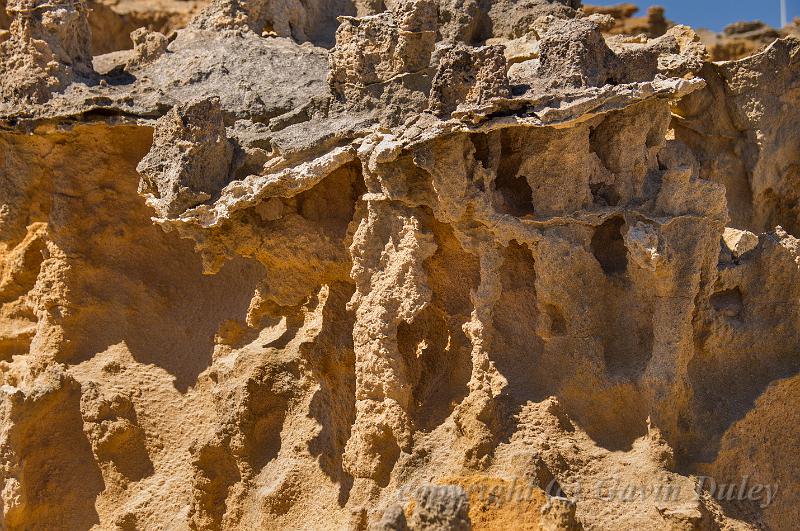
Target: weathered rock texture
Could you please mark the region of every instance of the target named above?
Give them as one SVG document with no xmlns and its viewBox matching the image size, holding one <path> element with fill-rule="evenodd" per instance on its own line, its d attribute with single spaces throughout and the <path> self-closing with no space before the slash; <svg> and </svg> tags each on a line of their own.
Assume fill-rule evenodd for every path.
<svg viewBox="0 0 800 531">
<path fill-rule="evenodd" d="M 762 51 L 778 38 L 790 36 L 800 37 L 800 19 L 796 19 L 783 28 L 773 28 L 759 20 L 737 22 L 729 25 L 720 32 L 713 31 L 706 28 L 697 28 L 697 34 L 707 50 L 709 58 L 714 61 L 723 61 L 740 59 Z M 664 34 L 674 23 L 665 17 L 665 10 L 658 6 L 649 7 L 644 16 L 637 16 L 640 8 L 630 3 L 622 3 L 611 6 L 603 6 L 583 5 L 583 12 L 587 14 L 607 15 L 613 18 L 604 29 L 606 34 L 633 37 L 641 36 L 656 37 Z"/>
<path fill-rule="evenodd" d="M 91 30 L 91 40 L 92 50 L 95 56 L 111 52 L 130 49 L 132 45 L 130 37 L 131 33 L 142 27 L 166 34 L 186 26 L 194 14 L 207 4 L 209 0 L 85 0 L 88 11 L 88 20 Z M 9 29 L 12 18 L 5 10 L 15 5 L 16 0 L 0 0 L 0 41 L 3 37 L 3 31 Z"/>
<path fill-rule="evenodd" d="M 180 30 L 154 26 L 134 31 L 128 51 L 94 46 L 102 36 L 83 0 L 13 0 L 0 65 L 0 514 L 7 529 L 791 529 L 798 520 L 797 413 L 800 385 L 800 41 L 788 36 L 741 60 L 713 64 L 695 32 L 651 11 L 645 35 L 631 36 L 614 21 L 615 11 L 582 11 L 579 1 L 394 0 L 390 2 L 213 0 Z M 749 498 L 711 487 L 744 480 Z"/>
</svg>

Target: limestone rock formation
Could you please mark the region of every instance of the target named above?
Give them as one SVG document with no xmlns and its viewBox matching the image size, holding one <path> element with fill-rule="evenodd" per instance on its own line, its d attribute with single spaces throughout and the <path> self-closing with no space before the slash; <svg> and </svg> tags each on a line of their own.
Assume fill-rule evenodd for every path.
<svg viewBox="0 0 800 531">
<path fill-rule="evenodd" d="M 139 192 L 148 195 L 150 204 L 159 215 L 166 217 L 175 215 L 205 202 L 220 191 L 227 182 L 233 155 L 233 146 L 227 138 L 219 97 L 176 104 L 168 113 L 156 122 L 151 150 L 138 165 L 137 169 L 142 176 Z"/>
<path fill-rule="evenodd" d="M 88 22 L 91 29 L 91 50 L 95 56 L 112 52 L 127 50 L 131 48 L 130 33 L 142 27 L 168 35 L 174 31 L 186 26 L 196 12 L 206 5 L 209 0 L 86 0 L 85 5 L 88 10 Z M 9 29 L 11 18 L 5 11 L 16 3 L 0 0 L 0 40 L 3 40 L 3 32 Z"/>
<path fill-rule="evenodd" d="M 50 91 L 62 89 L 78 78 L 92 74 L 90 39 L 86 3 L 82 0 L 60 0 L 53 3 L 37 0 L 14 0 L 6 5 L 7 12 L 15 18 L 10 26 L 10 37 L 0 44 L 3 59 L 0 65 L 0 96 L 9 101 L 20 99 L 40 103 L 48 99 Z"/>
<path fill-rule="evenodd" d="M 507 63 L 501 46 L 492 46 L 475 48 L 457 44 L 443 52 L 432 82 L 428 107 L 432 112 L 441 116 L 448 116 L 461 105 L 479 105 L 495 98 L 508 98 L 511 94 L 507 71 Z"/>
<path fill-rule="evenodd" d="M 746 57 L 714 63 L 699 35 L 651 10 L 643 30 L 630 9 L 592 10 L 575 0 L 211 1 L 182 6 L 141 2 L 136 15 L 105 29 L 83 0 L 12 0 L 0 58 L 0 513 L 3 529 L 350 529 L 358 530 L 551 529 L 791 529 L 799 518 L 796 456 L 800 361 L 800 40 L 784 35 Z"/>
<path fill-rule="evenodd" d="M 784 28 L 774 28 L 758 20 L 736 22 L 727 26 L 720 32 L 714 31 L 707 28 L 696 28 L 697 35 L 706 47 L 709 57 L 714 61 L 724 61 L 741 59 L 762 51 L 778 38 L 790 36 L 800 37 L 800 19 L 796 19 Z M 664 8 L 657 6 L 649 7 L 645 16 L 638 16 L 639 8 L 630 2 L 607 6 L 584 5 L 582 9 L 584 14 L 610 16 L 612 20 L 604 30 L 607 35 L 616 35 L 628 37 L 646 36 L 651 38 L 663 35 L 674 23 L 666 18 Z"/>
<path fill-rule="evenodd" d="M 621 3 L 613 6 L 605 6 L 583 5 L 583 12 L 589 15 L 595 14 L 608 15 L 613 18 L 613 22 L 607 29 L 608 34 L 616 35 L 635 35 L 644 34 L 650 37 L 657 37 L 663 35 L 669 27 L 674 25 L 665 18 L 665 9 L 659 6 L 652 6 L 648 8 L 645 16 L 633 16 L 639 13 L 639 8 L 633 3 Z"/>
<path fill-rule="evenodd" d="M 131 33 L 131 39 L 134 45 L 133 54 L 126 64 L 126 69 L 130 70 L 136 67 L 153 61 L 166 52 L 169 42 L 166 36 L 156 31 L 151 31 L 142 27 Z"/>
</svg>

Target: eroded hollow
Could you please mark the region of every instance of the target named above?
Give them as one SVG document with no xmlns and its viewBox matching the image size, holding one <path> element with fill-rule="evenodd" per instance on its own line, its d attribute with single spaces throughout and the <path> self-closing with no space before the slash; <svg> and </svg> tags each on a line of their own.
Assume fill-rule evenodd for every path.
<svg viewBox="0 0 800 531">
<path fill-rule="evenodd" d="M 431 430 L 440 425 L 469 392 L 467 386 L 471 372 L 471 344 L 463 330 L 463 325 L 470 320 L 472 309 L 470 294 L 479 284 L 480 268 L 477 258 L 463 249 L 449 226 L 430 217 L 438 248 L 433 256 L 424 263 L 432 293 L 431 303 L 410 323 L 401 323 L 398 329 L 398 347 L 413 375 L 414 421 L 418 429 Z"/>
<path fill-rule="evenodd" d="M 494 308 L 494 323 L 496 331 L 494 335 L 492 348 L 497 369 L 508 381 L 507 393 L 513 408 L 518 408 L 528 400 L 539 401 L 546 398 L 541 379 L 537 373 L 541 351 L 541 341 L 536 335 L 537 324 L 539 313 L 537 308 L 536 275 L 532 253 L 527 245 L 512 241 L 504 252 L 504 261 L 501 270 L 502 295 Z"/>
<path fill-rule="evenodd" d="M 713 294 L 710 299 L 710 303 L 715 310 L 722 315 L 728 318 L 739 318 L 743 308 L 743 298 L 740 290 L 737 286 L 736 288 L 720 291 Z"/>
<path fill-rule="evenodd" d="M 518 216 L 522 216 L 534 213 L 534 206 L 532 200 L 532 190 L 525 176 L 513 175 L 509 173 L 499 173 L 495 185 L 496 189 L 501 195 L 504 201 L 508 213 Z"/>
<path fill-rule="evenodd" d="M 555 337 L 564 336 L 567 332 L 567 325 L 562 311 L 557 307 L 551 304 L 545 305 L 545 310 L 550 322 L 549 330 L 552 336 Z"/>
<path fill-rule="evenodd" d="M 525 175 L 520 174 L 523 152 L 521 148 L 524 142 L 524 138 L 504 131 L 500 139 L 500 157 L 494 187 L 499 197 L 500 207 L 504 212 L 517 216 L 522 216 L 534 213 L 533 191 Z"/>
<path fill-rule="evenodd" d="M 624 273 L 627 269 L 627 250 L 625 246 L 622 231 L 625 225 L 625 220 L 621 217 L 614 217 L 607 220 L 600 226 L 596 229 L 591 241 L 591 249 L 593 254 L 607 275 L 615 275 Z"/>
<path fill-rule="evenodd" d="M 356 162 L 346 165 L 336 170 L 314 187 L 301 193 L 296 197 L 297 209 L 301 216 L 319 226 L 330 237 L 335 240 L 340 240 L 344 238 L 348 227 L 354 216 L 356 203 L 358 199 L 366 190 L 363 179 L 360 164 Z"/>
</svg>

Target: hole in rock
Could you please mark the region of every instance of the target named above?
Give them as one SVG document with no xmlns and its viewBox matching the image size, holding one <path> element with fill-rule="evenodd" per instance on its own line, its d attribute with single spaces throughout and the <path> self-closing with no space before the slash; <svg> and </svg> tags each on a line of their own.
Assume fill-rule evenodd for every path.
<svg viewBox="0 0 800 531">
<path fill-rule="evenodd" d="M 525 138 L 504 132 L 501 139 L 500 159 L 494 186 L 498 196 L 499 206 L 504 212 L 517 216 L 521 216 L 534 213 L 533 196 L 533 191 L 525 176 L 519 175 Z"/>
<path fill-rule="evenodd" d="M 567 328 L 565 319 L 560 309 L 553 305 L 548 304 L 545 309 L 550 321 L 550 331 L 553 336 L 562 336 L 566 334 Z"/>
<path fill-rule="evenodd" d="M 622 230 L 625 224 L 625 220 L 620 217 L 615 217 L 607 220 L 599 227 L 596 229 L 591 241 L 591 248 L 592 252 L 606 274 L 609 275 L 624 273 L 627 268 L 627 252 L 622 234 Z"/>
<path fill-rule="evenodd" d="M 603 127 L 603 122 L 601 124 L 595 127 L 590 127 L 589 132 L 589 145 L 590 151 L 596 155 L 607 169 L 608 168 L 607 153 L 609 149 L 608 142 L 604 137 L 605 130 Z"/>
<path fill-rule="evenodd" d="M 498 172 L 495 188 L 501 195 L 507 213 L 518 216 L 522 216 L 534 213 L 534 206 L 532 200 L 532 196 L 533 192 L 526 178 L 527 177 L 506 173 Z"/>
<path fill-rule="evenodd" d="M 619 194 L 613 186 L 607 183 L 595 183 L 590 185 L 591 192 L 594 204 L 602 206 L 616 206 L 620 199 Z"/>
<path fill-rule="evenodd" d="M 739 318 L 743 307 L 743 299 L 739 287 L 731 289 L 725 290 L 713 294 L 710 299 L 710 303 L 716 311 L 729 318 Z"/>
<path fill-rule="evenodd" d="M 475 150 L 474 156 L 476 160 L 482 164 L 483 168 L 488 169 L 492 167 L 491 161 L 493 160 L 490 143 L 491 140 L 487 134 L 474 134 L 469 136 Z"/>
<path fill-rule="evenodd" d="M 769 188 L 762 193 L 762 202 L 760 219 L 755 225 L 756 231 L 762 231 L 771 230 L 773 227 L 780 226 L 790 234 L 797 236 L 800 235 L 800 201 L 794 193 L 777 193 L 771 188 Z"/>
<path fill-rule="evenodd" d="M 359 198 L 366 190 L 361 172 L 361 167 L 359 163 L 351 163 L 337 169 L 315 186 L 297 196 L 297 204 L 298 212 L 306 219 L 320 225 L 326 234 L 335 239 L 341 239 L 345 237 L 348 225 L 352 221 L 355 211 L 355 205 Z"/>
</svg>

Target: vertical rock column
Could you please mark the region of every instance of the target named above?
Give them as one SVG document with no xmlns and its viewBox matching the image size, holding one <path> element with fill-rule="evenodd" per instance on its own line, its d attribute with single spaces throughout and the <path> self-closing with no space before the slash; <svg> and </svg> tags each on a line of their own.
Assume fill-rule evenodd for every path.
<svg viewBox="0 0 800 531">
<path fill-rule="evenodd" d="M 349 305 L 357 312 L 353 335 L 356 360 L 356 420 L 343 459 L 345 469 L 356 478 L 370 478 L 380 483 L 385 482 L 401 450 L 410 452 L 412 431 L 411 421 L 408 414 L 412 399 L 412 383 L 409 378 L 407 365 L 398 348 L 398 326 L 402 321 L 409 322 L 430 302 L 431 294 L 422 265 L 437 250 L 432 235 L 422 231 L 420 219 L 413 209 L 395 205 L 385 200 L 373 200 L 368 203 L 368 212 L 355 234 L 351 252 L 353 259 L 352 277 L 356 284 L 356 291 Z"/>
</svg>

